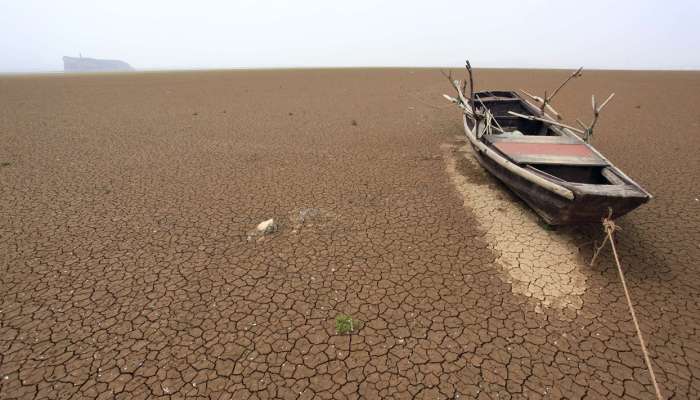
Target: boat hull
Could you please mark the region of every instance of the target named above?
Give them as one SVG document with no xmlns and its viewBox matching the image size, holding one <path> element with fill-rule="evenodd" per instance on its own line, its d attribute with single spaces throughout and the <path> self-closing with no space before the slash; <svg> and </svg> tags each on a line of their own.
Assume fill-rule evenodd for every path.
<svg viewBox="0 0 700 400">
<path fill-rule="evenodd" d="M 598 151 L 569 130 L 512 91 L 486 91 L 473 94 L 480 102 L 479 108 L 486 110 L 486 123 L 478 123 L 470 117 L 472 109 L 470 105 L 463 105 L 463 123 L 466 136 L 480 164 L 530 206 L 547 224 L 556 225 L 599 223 L 605 217 L 619 218 L 650 200 L 651 195 L 609 161 Z M 528 116 L 539 120 L 534 126 Z M 492 126 L 488 121 L 492 121 L 496 124 Z"/>
<path fill-rule="evenodd" d="M 649 198 L 645 193 L 626 190 L 611 190 L 607 192 L 591 190 L 591 185 L 582 185 L 563 183 L 559 184 L 574 192 L 574 200 L 565 198 L 531 182 L 509 171 L 484 154 L 477 148 L 472 146 L 477 159 L 482 166 L 509 188 L 526 203 L 549 225 L 561 225 L 591 223 L 599 223 L 612 212 L 612 217 L 617 218 L 624 215 L 647 202 Z"/>
</svg>

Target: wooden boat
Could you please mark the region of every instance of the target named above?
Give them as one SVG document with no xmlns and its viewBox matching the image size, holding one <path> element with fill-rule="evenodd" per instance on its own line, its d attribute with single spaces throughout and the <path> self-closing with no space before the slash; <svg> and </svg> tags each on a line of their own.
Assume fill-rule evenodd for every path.
<svg viewBox="0 0 700 400">
<path fill-rule="evenodd" d="M 650 200 L 650 194 L 616 167 L 591 145 L 515 92 L 511 91 L 483 91 L 474 93 L 470 100 L 465 99 L 457 86 L 461 101 L 451 98 L 464 109 L 463 122 L 466 135 L 481 165 L 501 181 L 530 206 L 547 224 L 554 225 L 599 222 L 611 212 L 613 218 L 620 217 Z"/>
</svg>

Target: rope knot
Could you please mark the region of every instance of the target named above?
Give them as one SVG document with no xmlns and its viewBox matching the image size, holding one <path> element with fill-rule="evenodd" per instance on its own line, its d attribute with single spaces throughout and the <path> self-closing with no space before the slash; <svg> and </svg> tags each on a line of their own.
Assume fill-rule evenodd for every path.
<svg viewBox="0 0 700 400">
<path fill-rule="evenodd" d="M 608 208 L 608 216 L 603 218 L 602 223 L 604 232 L 607 234 L 611 235 L 616 231 L 622 230 L 619 226 L 614 223 L 612 216 L 612 208 Z"/>
<path fill-rule="evenodd" d="M 603 230 L 604 230 L 606 234 L 611 234 L 615 232 L 623 229 L 618 226 L 615 223 L 612 219 L 608 218 L 604 218 L 602 223 L 603 225 Z"/>
</svg>

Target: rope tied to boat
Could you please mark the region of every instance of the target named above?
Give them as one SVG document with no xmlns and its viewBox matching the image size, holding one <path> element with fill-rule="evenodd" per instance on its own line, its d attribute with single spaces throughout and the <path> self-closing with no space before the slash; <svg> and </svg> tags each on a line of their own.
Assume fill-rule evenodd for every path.
<svg viewBox="0 0 700 400">
<path fill-rule="evenodd" d="M 632 319 L 634 323 L 644 358 L 656 396 L 658 400 L 664 400 L 659 388 L 643 336 L 633 305 L 626 282 L 614 241 L 614 233 L 622 229 L 615 224 L 612 218 L 612 210 L 610 209 L 607 217 L 603 218 L 602 225 L 606 236 L 600 247 L 597 248 L 591 261 L 592 266 L 601 249 L 605 246 L 606 242 L 610 242 L 619 275 Z"/>
</svg>

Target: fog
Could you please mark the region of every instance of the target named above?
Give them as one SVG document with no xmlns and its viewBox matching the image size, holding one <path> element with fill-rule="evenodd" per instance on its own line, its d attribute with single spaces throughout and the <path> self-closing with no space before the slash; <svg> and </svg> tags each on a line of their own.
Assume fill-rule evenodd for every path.
<svg viewBox="0 0 700 400">
<path fill-rule="evenodd" d="M 571 67 L 637 69 L 696 69 L 700 67 L 700 1 L 478 1 L 346 1 L 226 1 L 200 0 L 192 2 L 161 0 L 83 1 L 6 0 L 0 6 L 0 72 L 61 71 L 63 55 L 120 59 L 141 70 L 166 69 L 377 66 L 459 66 L 467 56 L 476 66 L 503 67 Z"/>
</svg>

